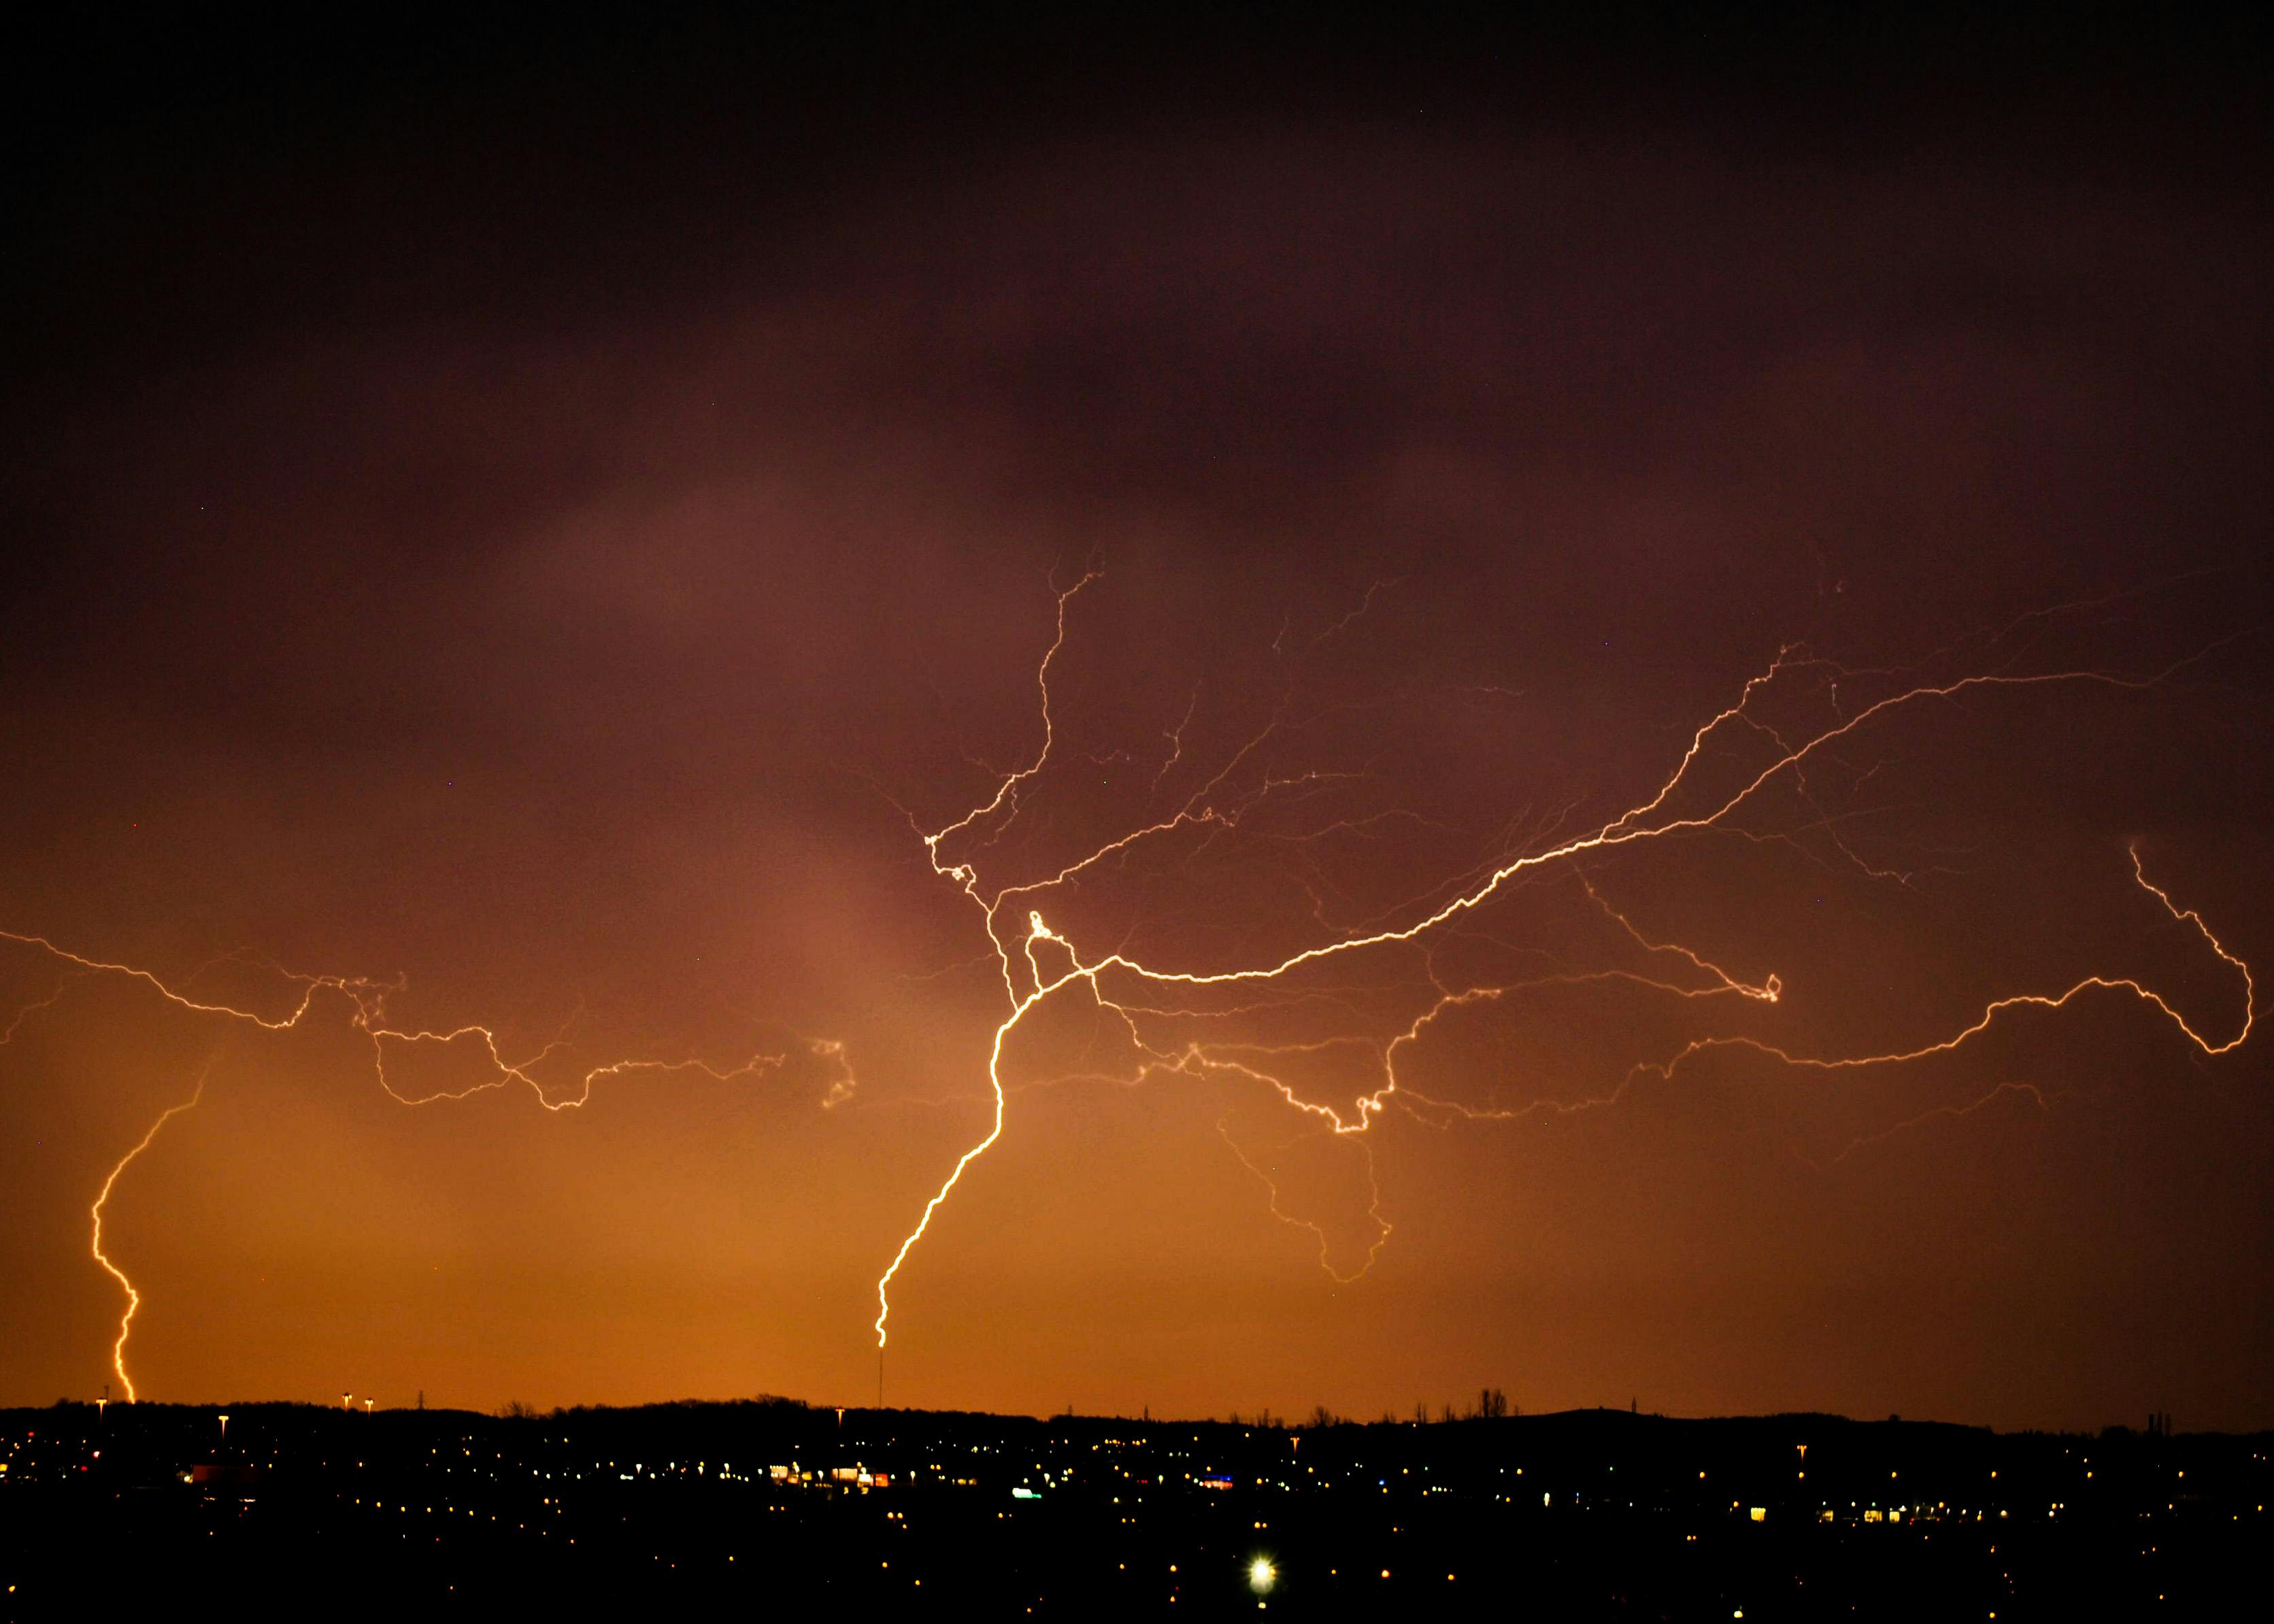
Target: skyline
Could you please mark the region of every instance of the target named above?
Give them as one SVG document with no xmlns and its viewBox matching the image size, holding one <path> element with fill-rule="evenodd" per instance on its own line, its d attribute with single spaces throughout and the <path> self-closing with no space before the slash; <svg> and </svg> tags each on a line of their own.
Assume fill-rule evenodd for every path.
<svg viewBox="0 0 2274 1624">
<path fill-rule="evenodd" d="M 262 1405 L 238 1416 L 221 1445 L 213 1414 L 148 1404 L 97 1416 L 87 1407 L 0 1411 L 0 1497 L 31 1537 L 11 1544 L 1 1575 L 21 1606 L 49 1612 L 80 1583 L 90 1521 L 144 1554 L 124 1594 L 161 1593 L 177 1564 L 219 1560 L 252 1605 L 285 1604 L 343 1566 L 372 1575 L 384 1600 L 474 1611 L 508 1599 L 576 1607 L 641 1598 L 887 1602 L 937 1610 L 1252 1612 L 1256 1599 L 1338 1615 L 1361 1606 L 1537 1604 L 1593 1615 L 1901 1616 L 1954 1602 L 2010 1617 L 2107 1603 L 2186 1606 L 2244 1584 L 2267 1482 L 2264 1439 L 2150 1431 L 2009 1437 L 1929 1423 L 1803 1416 L 1683 1422 L 1613 1412 L 1283 1430 L 1213 1422 L 853 1412 L 764 1400 L 499 1417 L 446 1410 L 348 1417 L 312 1406 Z"/>
</svg>

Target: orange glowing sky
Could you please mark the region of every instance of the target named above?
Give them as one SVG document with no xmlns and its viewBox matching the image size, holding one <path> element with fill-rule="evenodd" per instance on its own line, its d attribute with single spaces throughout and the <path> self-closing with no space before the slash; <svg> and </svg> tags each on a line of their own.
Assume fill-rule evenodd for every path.
<svg viewBox="0 0 2274 1624">
<path fill-rule="evenodd" d="M 1401 1412 L 1497 1385 L 1527 1410 L 1628 1401 L 1681 1412 L 1818 1409 L 2026 1425 L 2274 1424 L 2267 1037 L 2252 1027 L 2274 946 L 2267 645 L 2267 242 L 2244 173 L 2183 163 L 2161 101 L 2105 147 L 2044 148 L 2062 101 L 1993 121 L 1955 82 L 1915 75 L 1868 140 L 1796 99 L 1757 126 L 1734 80 L 1647 119 L 1481 73 L 1434 117 L 1314 92 L 1337 74 L 1165 94 L 1171 57 L 1121 68 L 1116 94 L 983 114 L 903 62 L 843 109 L 849 34 L 754 111 L 688 41 L 661 45 L 659 81 L 587 59 L 346 71 L 321 109 L 252 85 L 46 146 L 15 304 L 0 496 L 15 545 L 0 602 L 8 852 L 0 869 L 0 1404 L 97 1393 L 135 1289 L 126 1365 L 141 1396 L 568 1403 L 773 1392 L 859 1403 L 875 1394 L 879 1277 L 891 1267 L 887 1400 L 1011 1410 Z"/>
</svg>

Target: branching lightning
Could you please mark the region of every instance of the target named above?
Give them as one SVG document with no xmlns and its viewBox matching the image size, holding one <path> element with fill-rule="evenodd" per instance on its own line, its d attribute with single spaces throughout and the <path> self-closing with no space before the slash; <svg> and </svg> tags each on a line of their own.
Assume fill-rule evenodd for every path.
<svg viewBox="0 0 2274 1624">
<path fill-rule="evenodd" d="M 1118 947 L 1087 954 L 1029 906 L 1020 931 L 1003 928 L 1013 903 L 1036 900 L 1144 844 L 1204 826 L 1229 831 L 1265 799 L 1329 775 L 1269 776 L 1254 789 L 1231 793 L 1231 774 L 1281 726 L 1277 714 L 1171 815 L 1126 829 L 1040 878 L 999 884 L 982 877 L 980 858 L 997 848 L 1058 742 L 1050 677 L 1065 643 L 1068 605 L 1099 577 L 1094 570 L 1057 594 L 1056 633 L 1036 671 L 1042 741 L 1028 764 L 1000 776 L 990 798 L 935 830 L 910 821 L 933 870 L 978 906 L 1009 1008 L 991 1036 L 987 1072 L 993 1111 L 987 1133 L 958 1158 L 877 1281 L 877 1345 L 885 1345 L 892 1284 L 968 1169 L 1002 1138 L 1006 1104 L 1005 1047 L 1030 1012 L 1075 985 L 1124 1026 L 1139 1062 L 1124 1084 L 1167 1074 L 1235 1079 L 1254 1086 L 1364 1156 L 1373 1236 L 1364 1263 L 1347 1272 L 1334 1266 L 1324 1229 L 1283 1210 L 1276 1181 L 1217 1124 L 1235 1156 L 1270 1188 L 1272 1215 L 1318 1235 L 1322 1267 L 1345 1283 L 1367 1273 L 1390 1232 L 1365 1136 L 1394 1101 L 1423 1123 L 1514 1120 L 1541 1110 L 1568 1111 L 1611 1103 L 1638 1074 L 1671 1078 L 1690 1058 L 1717 1049 L 1744 1049 L 1792 1070 L 1835 1072 L 1913 1063 L 1965 1046 L 2012 1010 L 2059 1010 L 2091 991 L 2120 992 L 2153 1007 L 2206 1056 L 2224 1056 L 2247 1041 L 2256 1019 L 2252 973 L 2193 909 L 2183 909 L 2148 876 L 2135 844 L 2129 851 L 2133 879 L 2240 978 L 2243 1010 L 2230 1036 L 2208 1035 L 2157 991 L 2132 977 L 2087 975 L 2060 992 L 2020 992 L 1991 999 L 1976 1019 L 1951 1034 L 1899 1050 L 1850 1056 L 1803 1054 L 1745 1034 L 1692 1039 L 1664 1059 L 1637 1064 L 1611 1095 L 1562 1105 L 1542 1100 L 1517 1109 L 1480 1108 L 1423 1096 L 1400 1079 L 1397 1063 L 1448 1013 L 1545 986 L 1618 981 L 1686 1000 L 1728 997 L 1758 1005 L 1777 1005 L 1785 989 L 1778 974 L 1745 981 L 1683 944 L 1653 941 L 1604 898 L 1581 865 L 1619 848 L 1711 831 L 1764 838 L 1734 821 L 1772 785 L 1788 779 L 1842 858 L 1865 876 L 1909 884 L 1916 876 L 1866 863 L 1816 805 L 1805 778 L 1809 766 L 1892 712 L 1976 694 L 2073 686 L 2136 689 L 2157 686 L 2189 661 L 2143 677 L 2089 669 L 2019 675 L 2005 670 L 1901 688 L 1849 712 L 1840 704 L 1839 681 L 1864 677 L 1788 648 L 1741 687 L 1734 701 L 1698 726 L 1668 773 L 1645 799 L 1583 833 L 1522 847 L 1404 922 L 1338 933 L 1269 962 L 1210 969 L 1156 964 Z M 1594 904 L 1650 965 L 1676 960 L 1695 974 L 1687 983 L 1627 969 L 1559 973 L 1511 983 L 1447 986 L 1405 1028 L 1382 1041 L 1348 1034 L 1310 1043 L 1269 1045 L 1209 1040 L 1163 1042 L 1148 1037 L 1142 1022 L 1163 1016 L 1214 1019 L 1254 1010 L 1173 1009 L 1148 1000 L 1164 990 L 1276 984 L 1321 961 L 1429 941 L 1499 897 L 1516 881 L 1556 869 L 1575 874 Z M 1275 1061 L 1352 1046 L 1372 1053 L 1378 1085 L 1345 1107 L 1310 1098 L 1273 1069 Z M 1751 709 L 1782 680 L 1807 671 L 1826 678 L 1834 719 L 1803 733 L 1768 725 Z M 1730 793 L 1697 796 L 1691 787 L 1710 748 L 1732 733 L 1766 741 L 1772 754 Z M 1941 1116 L 1964 1115 L 2012 1091 L 2045 1101 L 2034 1086 L 2002 1084 L 1981 1101 L 1927 1112 L 1890 1132 Z M 1151 787 L 1184 757 L 1196 699 L 1168 736 L 1175 748 Z M 1329 626 L 1309 646 L 1331 641 L 1365 612 L 1383 584 L 1378 582 L 1358 609 Z M 1284 653 L 1291 627 L 1283 623 L 1270 646 Z M 1352 830 L 1346 819 L 1315 832 Z"/>
<path fill-rule="evenodd" d="M 1728 969 L 1712 955 L 1645 931 L 1603 892 L 1608 860 L 1623 850 L 1706 834 L 1791 842 L 1813 831 L 1857 874 L 1908 885 L 1921 873 L 1867 861 L 1818 801 L 1811 774 L 1843 769 L 1840 747 L 1896 712 L 2001 694 L 2067 687 L 2150 688 L 2180 667 L 2142 676 L 2097 670 L 1985 673 L 1903 688 L 1894 673 L 1849 672 L 1787 648 L 1698 726 L 1646 793 L 1610 817 L 1572 831 L 1569 808 L 1557 820 L 1510 823 L 1487 858 L 1354 926 L 1332 923 L 1326 884 L 1310 889 L 1313 941 L 1245 964 L 1163 963 L 1128 941 L 1085 944 L 1048 921 L 1046 907 L 1146 847 L 1230 839 L 1265 808 L 1301 812 L 1309 825 L 1260 838 L 1299 843 L 1332 836 L 1371 838 L 1412 812 L 1313 816 L 1349 771 L 1276 771 L 1271 760 L 1289 715 L 1287 695 L 1260 725 L 1215 755 L 1196 744 L 1201 685 L 1147 757 L 1144 814 L 1081 853 L 1018 876 L 1007 838 L 1051 768 L 1060 743 L 1052 674 L 1068 643 L 1070 608 L 1101 576 L 1092 570 L 1056 593 L 1055 632 L 1034 673 L 1041 739 L 1025 764 L 994 772 L 985 797 L 937 827 L 906 814 L 932 874 L 975 907 L 1003 1004 L 987 1049 L 988 1129 L 946 1171 L 876 1282 L 876 1347 L 886 1345 L 893 1284 L 967 1172 L 1002 1139 L 1012 1093 L 1075 1078 L 1007 1079 L 1005 1056 L 1028 1019 L 1065 994 L 1083 999 L 1127 1047 L 1128 1064 L 1081 1068 L 1081 1079 L 1134 1086 L 1166 1078 L 1224 1086 L 1291 1116 L 1296 1131 L 1278 1150 L 1314 1141 L 1362 1166 L 1366 1195 L 1364 1259 L 1339 1260 L 1329 1229 L 1284 1205 L 1273 1154 L 1242 1147 L 1225 1111 L 1216 1127 L 1236 1159 L 1267 1186 L 1270 1215 L 1315 1236 L 1321 1268 L 1341 1282 L 1364 1276 L 1391 1235 L 1369 1136 L 1392 1109 L 1434 1130 L 1610 1106 L 1641 1076 L 1671 1079 L 1700 1055 L 1737 1049 L 1796 1072 L 1831 1075 L 1913 1064 L 1962 1048 L 2019 1010 L 2056 1011 L 2105 992 L 2148 1006 L 2207 1057 L 2242 1046 L 2255 1026 L 2251 967 L 2149 874 L 2137 844 L 2129 848 L 2130 880 L 2239 981 L 2240 1018 L 2207 1023 L 2136 977 L 2091 974 L 2058 989 L 2003 992 L 1964 1024 L 1879 1053 L 1814 1053 L 1743 1030 L 1715 1029 L 1631 1065 L 1608 1093 L 1509 1105 L 1444 1100 L 1422 1093 L 1401 1072 L 1453 1017 L 1551 989 L 1624 988 L 1739 1027 L 1788 1003 L 1787 981 L 1775 971 Z M 598 1083 L 638 1072 L 691 1073 L 725 1083 L 779 1072 L 789 1052 L 758 1052 L 728 1063 L 621 1057 L 563 1077 L 566 1033 L 519 1055 L 485 1024 L 435 1028 L 395 1023 L 388 1007 L 404 982 L 267 968 L 284 993 L 272 1008 L 221 1001 L 142 967 L 79 953 L 46 936 L 0 930 L 0 941 L 39 951 L 63 972 L 54 992 L 12 1012 L 0 1045 L 86 978 L 127 980 L 186 1013 L 282 1034 L 332 1007 L 370 1044 L 372 1076 L 392 1100 L 419 1107 L 523 1084 L 548 1113 L 584 1106 Z M 1502 944 L 1486 930 L 1487 906 L 1529 888 L 1577 887 L 1612 936 L 1618 963 L 1547 963 L 1536 973 L 1503 980 L 1447 975 L 1440 962 L 1461 944 Z M 141 1294 L 103 1249 L 103 1209 L 121 1176 L 170 1119 L 202 1099 L 204 1079 L 189 1099 L 166 1109 L 110 1170 L 92 1208 L 94 1257 L 127 1294 L 111 1363 L 132 1400 L 123 1353 Z M 1394 1019 L 1360 1015 L 1359 994 L 1382 995 L 1380 985 L 1321 987 L 1315 967 L 1350 960 L 1352 981 L 1399 949 L 1413 972 Z M 407 1087 L 390 1062 L 418 1049 L 471 1055 L 480 1073 L 463 1089 Z M 1326 1037 L 1266 1042 L 1241 1034 L 1239 1022 L 1269 1013 L 1340 1009 L 1349 1019 Z M 1785 686 L 1811 680 L 1828 694 L 1830 716 L 1808 727 L 1757 714 Z M 2037 1086 L 2007 1081 L 1972 1103 L 1940 1106 L 1854 1141 L 1841 1154 L 1935 1118 L 1962 1117 L 2013 1093 L 2048 1104 Z M 1783 785 L 1815 821 L 1766 833 L 1740 818 Z M 841 1041 L 800 1038 L 804 1053 L 835 1071 L 824 1109 L 850 1097 L 855 1084 Z M 1359 1071 L 1355 1093 L 1321 1099 L 1302 1068 L 1327 1064 Z M 1296 648 L 1336 644 L 1392 583 L 1377 581 L 1357 606 Z M 1871 680 L 1893 689 L 1857 706 L 1840 688 Z M 1275 657 L 1287 658 L 1291 621 L 1272 640 Z M 1164 786 L 1199 784 L 1163 804 Z"/>
</svg>

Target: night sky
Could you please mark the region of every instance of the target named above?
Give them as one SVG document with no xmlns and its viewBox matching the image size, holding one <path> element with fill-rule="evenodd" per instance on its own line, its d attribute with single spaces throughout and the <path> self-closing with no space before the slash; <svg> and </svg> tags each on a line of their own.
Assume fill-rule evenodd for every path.
<svg viewBox="0 0 2274 1624">
<path fill-rule="evenodd" d="M 2263 42 L 2096 11 L 2059 35 L 1976 26 L 1319 26 L 1276 11 L 1216 26 L 907 10 L 799 26 L 539 33 L 396 16 L 320 31 L 222 20 L 25 37 L 11 54 L 0 285 L 0 1403 L 99 1392 L 126 1294 L 90 1253 L 91 1206 L 115 1165 L 176 1104 L 103 1206 L 103 1249 L 141 1293 L 125 1365 L 143 1397 L 564 1404 L 772 1392 L 863 1403 L 876 1393 L 877 1278 L 993 1115 L 989 1054 L 1015 996 L 1114 954 L 1121 964 L 1035 1001 L 1003 1041 L 1006 1116 L 892 1282 L 887 1402 L 1024 1411 L 1400 1413 L 1496 1386 L 1526 1410 L 1605 1402 L 1690 1414 L 1818 1410 L 2026 1426 L 2274 1425 L 2274 1081 L 2241 966 L 2274 966 L 2268 103 Z"/>
</svg>

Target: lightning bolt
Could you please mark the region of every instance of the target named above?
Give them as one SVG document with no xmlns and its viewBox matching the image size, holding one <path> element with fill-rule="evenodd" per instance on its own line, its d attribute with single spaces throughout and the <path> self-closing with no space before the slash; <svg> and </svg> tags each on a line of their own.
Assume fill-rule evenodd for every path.
<svg viewBox="0 0 2274 1624">
<path fill-rule="evenodd" d="M 137 1391 L 126 1368 L 124 1357 L 132 1322 L 141 1304 L 141 1295 L 130 1278 L 103 1250 L 103 1210 L 123 1170 L 148 1147 L 169 1120 L 200 1103 L 210 1068 L 201 1074 L 190 1098 L 163 1110 L 139 1140 L 109 1170 L 90 1210 L 92 1229 L 91 1253 L 96 1262 L 117 1280 L 127 1297 L 112 1351 L 112 1365 L 129 1402 L 137 1402 Z"/>
<path fill-rule="evenodd" d="M 1815 802 L 1805 776 L 1810 766 L 1891 713 L 1981 694 L 2084 686 L 2139 690 L 2160 684 L 2209 649 L 2145 677 L 2091 669 L 2032 673 L 1997 671 L 1905 687 L 1849 712 L 1840 703 L 1839 682 L 1892 673 L 1848 672 L 1789 646 L 1743 685 L 1731 703 L 1703 721 L 1653 793 L 1585 831 L 1516 850 L 1405 921 L 1341 933 L 1270 961 L 1217 969 L 1155 964 L 1118 947 L 1088 955 L 1029 907 L 1023 932 L 1005 933 L 1002 917 L 1013 898 L 1038 898 L 1143 845 L 1192 830 L 1230 831 L 1266 799 L 1329 775 L 1266 776 L 1257 788 L 1232 793 L 1231 776 L 1280 726 L 1279 714 L 1246 741 L 1211 778 L 1167 816 L 1131 827 L 1038 879 L 999 884 L 983 878 L 979 859 L 995 850 L 1050 758 L 1058 737 L 1050 676 L 1066 643 L 1068 605 L 1099 577 L 1095 569 L 1056 594 L 1056 632 L 1036 670 L 1043 738 L 1031 760 L 998 778 L 991 795 L 948 823 L 927 831 L 908 816 L 933 871 L 977 906 L 1009 1006 L 990 1044 L 987 1075 L 992 1108 L 988 1132 L 958 1158 L 877 1281 L 877 1347 L 885 1346 L 892 1283 L 968 1170 L 1002 1138 L 1006 1108 L 1005 1047 L 1030 1012 L 1075 984 L 1123 1024 L 1140 1060 L 1133 1075 L 1102 1079 L 1132 1085 L 1159 1075 L 1238 1078 L 1258 1086 L 1337 1139 L 1357 1140 L 1396 1100 L 1423 1122 L 1514 1120 L 1542 1109 L 1566 1112 L 1613 1102 L 1644 1072 L 1671 1079 L 1688 1060 L 1717 1049 L 1744 1048 L 1791 1069 L 1833 1072 L 1911 1063 L 1962 1048 L 2016 1009 L 2059 1010 L 2091 991 L 2121 992 L 2153 1007 L 2208 1056 L 2241 1046 L 2255 1026 L 2255 987 L 2248 966 L 2220 941 L 2195 909 L 2183 909 L 2148 877 L 2136 846 L 2129 848 L 2133 879 L 2241 978 L 2243 1013 L 2231 1037 L 2208 1037 L 2158 992 L 2134 978 L 2087 975 L 2059 993 L 2018 993 L 1990 1000 L 1977 1019 L 1952 1034 L 1901 1050 L 1858 1056 L 1807 1056 L 1746 1034 L 1693 1039 L 1663 1060 L 1635 1065 L 1611 1095 L 1562 1106 L 1542 1101 L 1514 1110 L 1433 1100 L 1400 1084 L 1397 1058 L 1448 1013 L 1535 988 L 1619 981 L 1690 1000 L 1726 996 L 1758 1005 L 1777 1005 L 1784 993 L 1779 974 L 1743 980 L 1687 946 L 1652 940 L 1603 898 L 1579 865 L 1623 847 L 1712 832 L 1764 838 L 1736 820 L 1771 786 L 1788 780 L 1841 855 L 1864 875 L 1908 884 L 1916 876 L 1865 862 Z M 1483 908 L 1517 882 L 1558 868 L 1577 873 L 1591 901 L 1647 962 L 1681 961 L 1699 979 L 1689 985 L 1626 969 L 1559 974 L 1501 985 L 1449 987 L 1404 1030 L 1381 1043 L 1348 1036 L 1279 1046 L 1195 1041 L 1165 1046 L 1145 1037 L 1140 1021 L 1168 1016 L 1214 1019 L 1254 1010 L 1178 1010 L 1143 1001 L 1136 989 L 1218 989 L 1280 982 L 1306 966 L 1371 951 L 1427 942 Z M 1345 1110 L 1307 1097 L 1270 1068 L 1275 1061 L 1355 1044 L 1373 1050 L 1380 1082 Z M 1751 710 L 1774 686 L 1802 673 L 1826 679 L 1834 719 L 1806 731 L 1772 727 Z M 1371 1154 L 1363 1147 L 1375 1235 L 1363 1265 L 1347 1274 L 1333 1266 L 1324 1229 L 1283 1211 L 1276 1183 L 1231 1138 L 1226 1117 L 1217 1126 L 1236 1157 L 1270 1188 L 1272 1215 L 1319 1235 L 1322 1267 L 1339 1282 L 1364 1274 L 1389 1234 Z M 1731 734 L 1767 741 L 1770 759 L 1719 795 L 1695 789 L 1702 762 Z M 1892 1132 L 1941 1115 L 1963 1115 L 2021 1086 L 2006 1085 L 1971 1106 L 1927 1113 Z M 1171 766 L 1183 760 L 1193 706 L 1173 730 Z M 1328 628 L 1312 645 L 1329 641 L 1370 606 L 1378 582 L 1358 609 Z M 972 849 L 951 857 L 945 849 L 968 838 Z M 1288 629 L 1283 626 L 1271 648 L 1283 654 Z M 1353 829 L 1346 819 L 1312 832 Z"/>
</svg>

